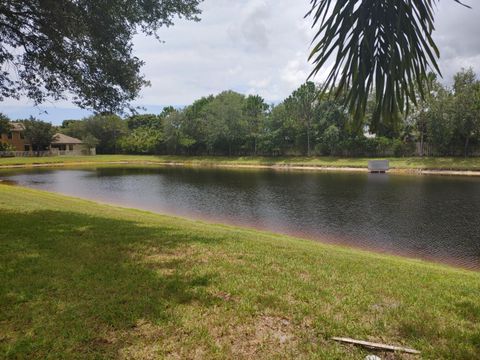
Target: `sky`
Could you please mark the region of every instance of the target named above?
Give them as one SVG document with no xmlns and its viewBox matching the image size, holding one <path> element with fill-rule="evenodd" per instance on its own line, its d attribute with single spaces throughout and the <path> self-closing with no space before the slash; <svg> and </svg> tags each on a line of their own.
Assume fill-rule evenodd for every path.
<svg viewBox="0 0 480 360">
<path fill-rule="evenodd" d="M 135 55 L 145 61 L 142 71 L 152 85 L 144 89 L 134 105 L 145 108 L 144 112 L 159 113 L 164 106 L 171 105 L 180 107 L 188 104 L 201 97 L 227 90 L 233 90 L 247 94 L 259 94 L 270 103 L 279 103 L 307 79 L 312 67 L 307 61 L 313 35 L 310 18 L 303 19 L 310 5 L 310 0 L 205 0 L 201 7 L 202 13 L 200 23 L 177 20 L 175 26 L 159 30 L 162 43 L 151 37 L 137 35 L 134 39 Z M 434 36 L 441 53 L 440 66 L 444 83 L 450 84 L 454 73 L 464 67 L 471 67 L 480 75 L 480 5 L 473 0 L 464 0 L 475 9 L 467 9 L 450 0 L 440 0 L 436 13 L 436 31 Z M 27 99 L 16 100 L 6 99 L 0 106 L 0 110 L 14 120 L 32 115 L 57 125 L 64 119 L 77 119 L 91 114 L 66 101 L 42 104 L 36 107 Z M 313 79 L 320 82 L 328 69 Z"/>
</svg>

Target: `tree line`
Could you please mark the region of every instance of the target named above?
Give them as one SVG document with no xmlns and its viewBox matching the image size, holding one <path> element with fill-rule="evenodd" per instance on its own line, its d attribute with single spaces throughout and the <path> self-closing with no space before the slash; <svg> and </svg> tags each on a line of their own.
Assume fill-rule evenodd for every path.
<svg viewBox="0 0 480 360">
<path fill-rule="evenodd" d="M 399 112 L 390 117 L 390 121 L 378 121 L 375 115 L 376 95 L 371 94 L 363 121 L 353 120 L 342 99 L 328 96 L 317 83 L 309 82 L 303 84 L 281 103 L 274 105 L 266 103 L 259 95 L 245 95 L 232 91 L 225 91 L 215 96 L 204 97 L 183 108 L 165 107 L 160 114 L 137 114 L 123 118 L 114 114 L 97 114 L 81 120 L 65 120 L 59 128 L 45 126 L 39 121 L 31 119 L 25 121 L 27 131 L 46 142 L 45 137 L 37 133 L 48 132 L 52 137 L 55 130 L 80 139 L 90 147 L 96 146 L 98 153 L 201 155 L 226 155 L 230 156 L 249 155 L 277 156 L 290 155 L 377 156 L 410 156 L 414 155 L 449 156 L 468 156 L 477 154 L 480 143 L 480 82 L 473 70 L 467 69 L 456 73 L 452 87 L 443 85 L 433 75 L 429 76 L 426 86 L 431 91 L 422 98 L 421 94 L 405 116 Z"/>
</svg>

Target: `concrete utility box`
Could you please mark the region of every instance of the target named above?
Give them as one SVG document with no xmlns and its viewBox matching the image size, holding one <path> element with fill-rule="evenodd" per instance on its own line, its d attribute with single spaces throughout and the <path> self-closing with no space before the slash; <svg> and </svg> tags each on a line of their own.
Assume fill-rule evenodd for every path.
<svg viewBox="0 0 480 360">
<path fill-rule="evenodd" d="M 389 160 L 373 160 L 368 162 L 368 169 L 370 173 L 386 173 L 389 169 Z"/>
</svg>

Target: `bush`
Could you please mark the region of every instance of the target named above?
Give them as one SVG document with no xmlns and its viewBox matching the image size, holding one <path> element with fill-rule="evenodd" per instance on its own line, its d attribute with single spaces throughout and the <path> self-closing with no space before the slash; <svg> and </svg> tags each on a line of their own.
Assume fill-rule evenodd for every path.
<svg viewBox="0 0 480 360">
<path fill-rule="evenodd" d="M 339 145 L 340 137 L 340 130 L 334 125 L 330 125 L 324 132 L 321 140 L 323 144 L 319 147 L 323 153 L 327 155 L 334 155 L 336 152 Z"/>
<path fill-rule="evenodd" d="M 12 145 L 8 143 L 4 143 L 0 142 L 0 151 L 15 151 L 15 149 Z"/>
<path fill-rule="evenodd" d="M 375 144 L 371 141 L 375 139 L 368 139 L 363 136 L 356 136 L 354 137 L 346 138 L 339 144 L 339 148 L 343 150 L 341 155 L 346 156 L 358 157 L 367 155 L 375 152 L 374 150 Z"/>
<path fill-rule="evenodd" d="M 376 149 L 374 156 L 386 156 L 389 151 L 391 151 L 392 147 L 392 140 L 389 139 L 385 137 L 377 137 L 376 139 L 375 137 L 376 143 Z"/>
<path fill-rule="evenodd" d="M 415 154 L 415 143 L 411 142 L 404 142 L 398 139 L 394 139 L 392 142 L 392 148 L 394 156 L 398 157 L 402 157 L 411 156 Z"/>
</svg>

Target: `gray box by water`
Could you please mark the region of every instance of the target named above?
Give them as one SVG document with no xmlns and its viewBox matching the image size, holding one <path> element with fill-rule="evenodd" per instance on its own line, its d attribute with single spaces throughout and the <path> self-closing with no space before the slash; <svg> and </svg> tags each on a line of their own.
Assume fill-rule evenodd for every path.
<svg viewBox="0 0 480 360">
<path fill-rule="evenodd" d="M 388 171 L 389 169 L 389 160 L 372 160 L 368 162 L 368 170 L 373 173 L 384 173 Z"/>
</svg>

